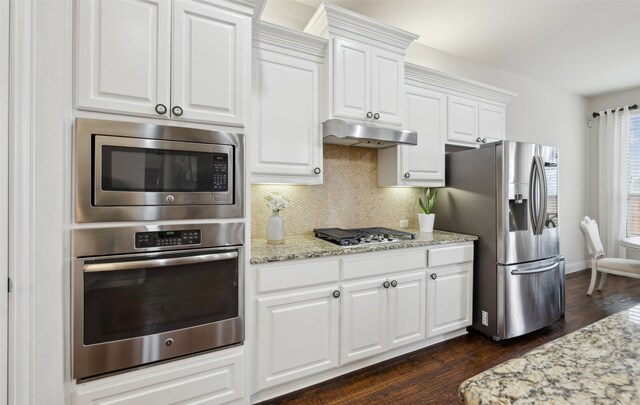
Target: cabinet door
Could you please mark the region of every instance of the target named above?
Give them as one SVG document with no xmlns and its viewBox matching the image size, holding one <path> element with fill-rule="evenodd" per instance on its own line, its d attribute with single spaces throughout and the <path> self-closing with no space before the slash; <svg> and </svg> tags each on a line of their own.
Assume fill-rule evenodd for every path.
<svg viewBox="0 0 640 405">
<path fill-rule="evenodd" d="M 83 109 L 160 117 L 155 109 L 159 103 L 168 108 L 170 103 L 170 53 L 171 3 L 161 0 L 134 0 L 76 1 L 77 13 L 77 78 L 76 99 L 77 109 Z M 162 117 L 169 117 L 166 112 Z"/>
<path fill-rule="evenodd" d="M 365 45 L 336 38 L 334 43 L 333 96 L 333 115 L 362 120 L 366 119 L 366 114 L 371 111 L 370 101 L 371 97 L 370 91 L 371 81 L 371 48 Z"/>
<path fill-rule="evenodd" d="M 371 85 L 371 110 L 374 114 L 377 113 L 381 116 L 375 121 L 387 124 L 398 125 L 402 125 L 401 110 L 402 99 L 404 96 L 403 90 L 404 76 L 404 61 L 402 55 L 396 54 L 385 50 L 372 48 L 371 63 L 372 78 Z"/>
<path fill-rule="evenodd" d="M 483 143 L 495 142 L 504 139 L 505 131 L 505 108 L 489 104 L 485 104 L 481 103 L 479 106 L 479 136 L 482 140 Z"/>
<path fill-rule="evenodd" d="M 226 12 L 203 3 L 174 1 L 172 76 L 172 92 L 171 115 L 173 119 L 243 125 L 243 91 L 249 82 L 250 18 Z"/>
<path fill-rule="evenodd" d="M 341 363 L 343 364 L 368 357 L 386 351 L 387 345 L 387 290 L 382 286 L 386 279 L 382 278 L 363 282 L 344 285 L 342 289 L 342 305 L 341 328 L 342 333 L 341 350 Z"/>
<path fill-rule="evenodd" d="M 388 339 L 390 349 L 421 340 L 425 338 L 425 310 L 426 306 L 425 293 L 425 271 L 396 277 L 390 277 L 392 286 L 388 291 L 388 309 L 389 313 L 388 318 Z"/>
<path fill-rule="evenodd" d="M 464 264 L 439 268 L 432 268 L 427 271 L 427 337 L 435 336 L 471 325 L 472 293 L 472 285 L 473 263 L 469 262 Z"/>
<path fill-rule="evenodd" d="M 293 380 L 335 367 L 338 363 L 338 340 L 339 298 L 334 298 L 333 293 L 339 289 L 335 286 L 301 293 L 289 294 L 257 299 L 258 328 L 257 333 L 257 386 L 258 390 Z"/>
<path fill-rule="evenodd" d="M 417 131 L 418 135 L 418 144 L 414 146 L 401 146 L 402 162 L 401 179 L 409 184 L 427 181 L 444 181 L 445 176 L 444 157 L 444 145 L 446 136 L 447 120 L 447 96 L 441 93 L 414 87 L 407 87 L 407 128 Z"/>
<path fill-rule="evenodd" d="M 252 115 L 253 127 L 252 182 L 284 182 L 292 184 L 322 184 L 322 141 L 319 131 L 318 119 L 319 81 L 319 64 L 310 61 L 264 50 L 255 49 L 253 60 L 253 104 Z M 321 173 L 314 173 L 317 167 Z"/>
<path fill-rule="evenodd" d="M 449 117 L 448 124 L 448 140 L 450 141 L 466 143 L 475 145 L 478 137 L 478 103 L 475 101 L 453 96 L 449 96 L 448 101 L 448 113 Z"/>
</svg>

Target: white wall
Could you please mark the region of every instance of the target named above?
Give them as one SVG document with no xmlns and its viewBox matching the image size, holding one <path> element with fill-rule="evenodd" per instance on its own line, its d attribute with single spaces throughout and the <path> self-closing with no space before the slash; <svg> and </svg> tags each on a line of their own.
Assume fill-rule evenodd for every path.
<svg viewBox="0 0 640 405">
<path fill-rule="evenodd" d="M 578 226 L 579 219 L 587 213 L 587 178 L 586 174 L 587 162 L 587 117 L 590 112 L 590 107 L 588 99 L 541 83 L 447 53 L 415 42 L 407 51 L 406 61 L 451 74 L 464 77 L 518 93 L 517 97 L 507 105 L 506 139 L 538 143 L 553 146 L 559 148 L 560 166 L 560 244 L 561 252 L 566 258 L 567 272 L 579 270 L 587 267 L 585 245 Z"/>
</svg>

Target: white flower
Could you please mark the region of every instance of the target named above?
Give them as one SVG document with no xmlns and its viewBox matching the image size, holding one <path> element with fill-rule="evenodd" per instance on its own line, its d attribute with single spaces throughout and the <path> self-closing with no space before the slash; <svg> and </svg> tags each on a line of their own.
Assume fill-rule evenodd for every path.
<svg viewBox="0 0 640 405">
<path fill-rule="evenodd" d="M 267 201 L 267 205 L 274 213 L 286 209 L 289 203 L 289 200 L 281 194 L 275 192 L 265 197 L 265 200 Z"/>
</svg>

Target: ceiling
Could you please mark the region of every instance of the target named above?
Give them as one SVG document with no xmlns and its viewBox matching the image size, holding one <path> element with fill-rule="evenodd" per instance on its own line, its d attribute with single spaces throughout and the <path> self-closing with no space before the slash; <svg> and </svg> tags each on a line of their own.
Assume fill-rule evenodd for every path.
<svg viewBox="0 0 640 405">
<path fill-rule="evenodd" d="M 433 48 L 541 82 L 586 97 L 592 97 L 605 93 L 640 87 L 640 1 L 520 1 L 480 1 L 382 0 L 331 0 L 330 3 L 419 35 L 418 42 Z M 317 0 L 267 0 L 262 17 L 266 21 L 302 30 L 321 2 Z"/>
</svg>

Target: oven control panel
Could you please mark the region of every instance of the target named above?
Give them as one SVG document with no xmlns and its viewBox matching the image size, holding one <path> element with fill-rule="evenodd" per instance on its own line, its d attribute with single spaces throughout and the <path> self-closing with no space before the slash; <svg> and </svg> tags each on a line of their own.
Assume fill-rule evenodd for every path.
<svg viewBox="0 0 640 405">
<path fill-rule="evenodd" d="M 144 232 L 139 232 L 135 233 L 135 248 L 145 248 L 171 246 L 192 245 L 196 245 L 201 243 L 201 231 L 198 229 L 192 229 L 190 230 L 174 230 L 166 231 Z"/>
</svg>

